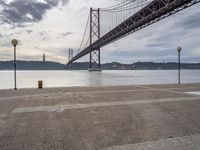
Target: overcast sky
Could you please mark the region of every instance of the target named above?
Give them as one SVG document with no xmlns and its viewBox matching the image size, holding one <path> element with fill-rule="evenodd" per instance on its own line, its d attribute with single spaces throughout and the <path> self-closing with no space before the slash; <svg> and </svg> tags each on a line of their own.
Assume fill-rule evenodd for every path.
<svg viewBox="0 0 200 150">
<path fill-rule="evenodd" d="M 67 63 L 68 48 L 78 49 L 87 19 L 90 7 L 101 8 L 107 7 L 119 3 L 120 0 L 0 0 L 0 61 L 9 60 L 13 59 L 13 51 L 12 46 L 10 43 L 11 39 L 15 38 L 19 40 L 20 42 L 17 49 L 18 59 L 23 60 L 41 60 L 44 52 L 47 56 L 47 60 L 51 61 L 55 61 L 63 63 Z M 198 4 L 167 18 L 144 29 L 143 29 L 107 46 L 102 49 L 102 63 L 116 61 L 126 63 L 130 63 L 138 61 L 148 61 L 163 62 L 176 61 L 177 57 L 176 46 L 183 46 L 182 57 L 182 61 L 187 62 L 200 62 L 200 4 Z M 80 60 L 84 61 L 88 60 L 88 56 L 87 56 Z"/>
</svg>

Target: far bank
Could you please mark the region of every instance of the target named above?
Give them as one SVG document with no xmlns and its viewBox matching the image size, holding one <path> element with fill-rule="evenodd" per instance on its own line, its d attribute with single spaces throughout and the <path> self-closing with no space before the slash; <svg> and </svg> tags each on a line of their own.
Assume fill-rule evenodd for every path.
<svg viewBox="0 0 200 150">
<path fill-rule="evenodd" d="M 18 60 L 17 63 L 17 69 L 20 70 L 88 70 L 89 66 L 89 62 L 76 62 L 72 64 L 68 65 L 59 63 L 58 62 L 44 61 L 46 62 L 40 61 L 22 61 Z M 111 63 L 105 63 L 101 65 L 101 69 L 104 70 L 176 70 L 178 65 L 176 62 L 164 62 L 160 63 L 150 62 L 137 62 L 130 64 L 125 64 L 117 62 L 113 62 Z M 0 70 L 13 70 L 13 61 L 0 61 Z M 200 69 L 200 63 L 181 63 L 181 69 Z"/>
</svg>

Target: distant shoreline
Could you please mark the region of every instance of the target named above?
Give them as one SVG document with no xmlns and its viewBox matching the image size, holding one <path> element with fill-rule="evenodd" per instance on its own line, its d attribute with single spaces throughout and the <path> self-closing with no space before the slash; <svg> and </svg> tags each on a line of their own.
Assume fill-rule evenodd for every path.
<svg viewBox="0 0 200 150">
<path fill-rule="evenodd" d="M 88 70 L 89 66 L 89 62 L 76 62 L 70 65 L 63 64 L 56 62 L 52 62 L 48 61 L 44 62 L 40 61 L 17 61 L 17 70 L 63 70 Z M 114 62 L 110 63 L 106 63 L 101 65 L 102 70 L 177 70 L 177 63 L 175 62 L 165 62 L 161 63 L 149 62 L 138 62 L 130 64 L 124 64 L 117 62 Z M 200 63 L 181 63 L 181 69 L 188 70 L 200 70 Z M 13 61 L 0 61 L 0 71 L 5 70 L 10 71 L 8 70 L 13 70 Z"/>
</svg>

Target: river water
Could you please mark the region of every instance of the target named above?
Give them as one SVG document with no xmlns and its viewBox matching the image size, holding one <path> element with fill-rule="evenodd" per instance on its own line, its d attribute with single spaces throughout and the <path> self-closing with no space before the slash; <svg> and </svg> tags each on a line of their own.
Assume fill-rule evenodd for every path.
<svg viewBox="0 0 200 150">
<path fill-rule="evenodd" d="M 118 85 L 151 84 L 173 83 L 177 83 L 177 70 L 118 70 L 114 71 L 91 72 L 85 71 L 17 71 L 17 88 L 36 88 L 38 80 L 42 80 L 44 83 L 44 87 L 58 87 L 81 86 L 97 86 Z M 181 83 L 200 83 L 200 70 L 181 70 Z M 14 75 L 13 71 L 0 71 L 0 89 L 9 89 L 13 88 L 14 84 L 14 78 L 13 80 Z"/>
</svg>

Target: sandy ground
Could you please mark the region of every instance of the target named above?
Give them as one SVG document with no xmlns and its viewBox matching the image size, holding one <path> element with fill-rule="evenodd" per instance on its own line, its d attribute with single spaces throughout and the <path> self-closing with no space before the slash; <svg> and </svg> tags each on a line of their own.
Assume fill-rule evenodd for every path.
<svg viewBox="0 0 200 150">
<path fill-rule="evenodd" d="M 40 90 L 38 89 L 21 89 L 16 91 L 12 90 L 0 90 L 0 150 L 166 150 L 183 150 L 200 150 L 200 144 L 200 84 L 185 84 L 179 86 L 175 85 L 151 85 L 129 86 L 93 87 L 48 88 Z"/>
</svg>

